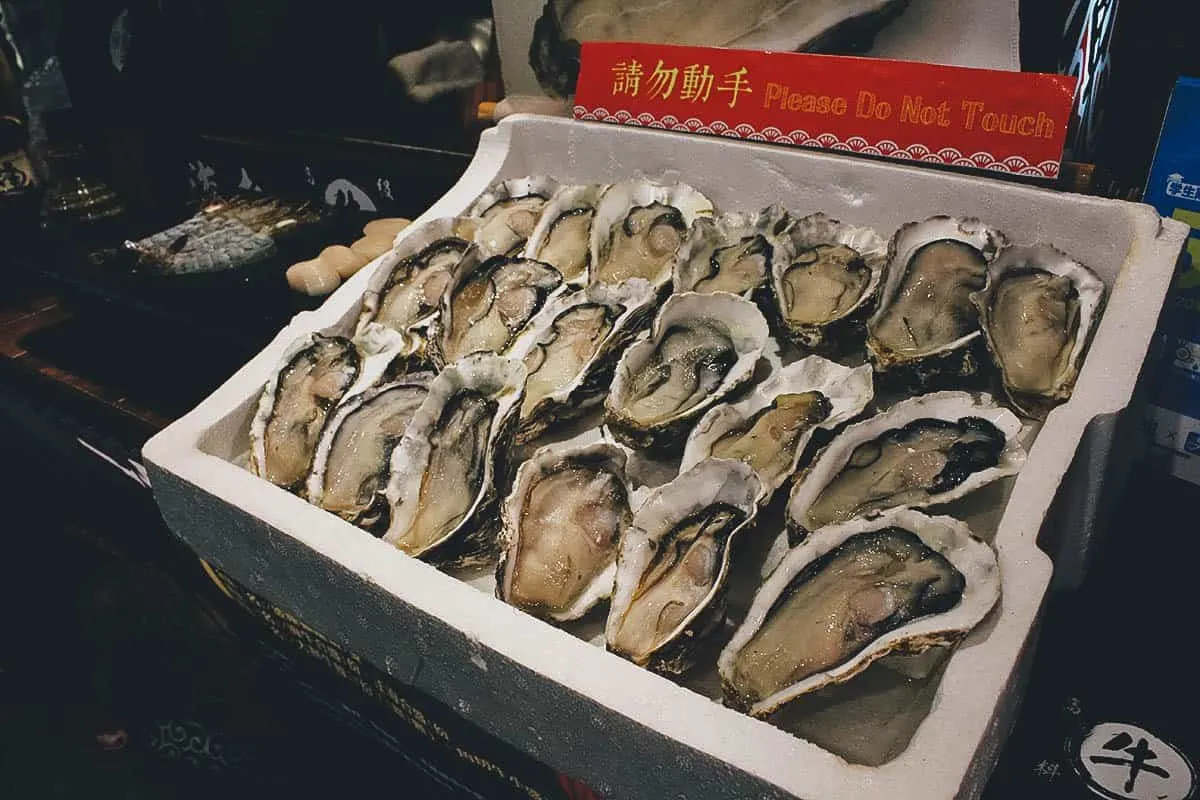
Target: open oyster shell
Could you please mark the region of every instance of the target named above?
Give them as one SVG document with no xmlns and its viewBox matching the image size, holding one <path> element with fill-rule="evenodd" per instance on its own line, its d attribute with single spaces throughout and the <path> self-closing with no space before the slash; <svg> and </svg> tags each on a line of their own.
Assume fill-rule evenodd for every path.
<svg viewBox="0 0 1200 800">
<path fill-rule="evenodd" d="M 788 229 L 786 236 L 790 243 L 790 259 L 775 259 L 770 277 L 772 293 L 782 330 L 798 345 L 820 352 L 844 352 L 863 341 L 866 318 L 874 311 L 887 260 L 888 243 L 872 229 L 843 223 L 822 213 L 817 213 L 795 221 Z"/>
<path fill-rule="evenodd" d="M 548 263 L 562 274 L 565 284 L 578 287 L 586 284 L 588 271 L 591 261 L 591 234 L 598 203 L 608 188 L 608 184 L 564 185 L 554 195 L 544 209 L 537 225 L 530 236 L 522 253 L 523 257 Z"/>
<path fill-rule="evenodd" d="M 1001 373 L 1005 391 L 1015 408 L 1027 416 L 1043 419 L 1054 406 L 1069 398 L 1105 303 L 1107 288 L 1103 281 L 1086 267 L 1050 245 L 1042 244 L 1031 247 L 1007 247 L 989 267 L 987 287 L 970 297 L 977 308 L 990 351 Z"/>
<path fill-rule="evenodd" d="M 535 229 L 544 209 L 558 188 L 558 182 L 547 176 L 527 176 L 498 182 L 483 192 L 466 214 L 478 222 L 474 242 L 486 256 L 517 255 Z"/>
<path fill-rule="evenodd" d="M 1022 423 L 1011 411 L 997 405 L 989 395 L 947 390 L 901 401 L 882 413 L 844 429 L 799 477 L 787 502 L 787 526 L 795 539 L 825 525 L 843 522 L 853 517 L 874 515 L 893 507 L 925 507 L 947 503 L 1002 477 L 1017 473 L 1024 464 L 1026 453 L 1020 441 Z"/>
<path fill-rule="evenodd" d="M 1004 235 L 978 220 L 940 216 L 903 226 L 893 237 L 877 310 L 868 323 L 867 355 L 882 378 L 920 390 L 974 376 L 986 358 L 977 311 L 969 296 L 985 286 L 988 267 L 1006 241 Z"/>
<path fill-rule="evenodd" d="M 746 398 L 735 403 L 715 406 L 697 423 L 687 440 L 680 468 L 682 472 L 710 457 L 727 458 L 744 461 L 754 468 L 764 490 L 760 502 L 765 504 L 798 468 L 813 434 L 822 429 L 831 431 L 860 415 L 873 397 L 872 368 L 868 365 L 850 368 L 817 356 L 810 356 L 780 369 L 752 390 Z"/>
<path fill-rule="evenodd" d="M 671 296 L 656 315 L 649 337 L 632 344 L 621 357 L 605 405 L 605 422 L 620 442 L 636 448 L 667 448 L 681 442 L 694 421 L 753 377 L 755 366 L 770 342 L 767 322 L 755 303 L 727 293 L 706 294 L 684 293 Z"/>
<path fill-rule="evenodd" d="M 666 674 L 682 674 L 693 664 L 697 644 L 723 622 L 731 552 L 736 536 L 754 521 L 761 487 L 751 468 L 742 462 L 711 458 L 650 493 L 621 538 L 614 591 L 605 630 L 608 649 L 638 664 Z"/>
<path fill-rule="evenodd" d="M 778 263 L 791 261 L 790 239 L 782 235 L 790 222 L 785 210 L 779 206 L 773 206 L 756 213 L 732 212 L 715 218 L 703 217 L 696 219 L 675 263 L 673 278 L 674 291 L 678 293 L 690 291 L 705 293 L 723 291 L 751 298 L 760 287 L 766 285 Z"/>
<path fill-rule="evenodd" d="M 620 537 L 632 521 L 632 488 L 626 474 L 626 452 L 618 446 L 603 442 L 570 449 L 555 445 L 543 447 L 519 467 L 512 489 L 501 508 L 501 557 L 496 569 L 497 597 L 536 616 L 559 622 L 578 619 L 612 594 Z"/>
<path fill-rule="evenodd" d="M 686 184 L 663 185 L 644 180 L 631 180 L 612 185 L 599 202 L 591 231 L 589 283 L 619 284 L 630 278 L 645 278 L 659 291 L 665 291 L 670 283 L 674 264 L 694 222 L 699 218 L 712 217 L 712 202 L 696 189 Z"/>
<path fill-rule="evenodd" d="M 439 564 L 469 565 L 487 557 L 494 547 L 496 493 L 504 482 L 505 461 L 520 406 L 526 374 L 522 363 L 491 354 L 474 354 L 444 368 L 429 385 L 428 394 L 392 452 L 389 479 L 385 493 L 390 507 L 390 522 L 383 538 L 413 556 Z"/>
<path fill-rule="evenodd" d="M 537 437 L 553 424 L 576 418 L 601 402 L 608 389 L 617 360 L 624 349 L 647 325 L 655 310 L 656 294 L 648 282 L 640 278 L 612 287 L 601 284 L 552 298 L 532 320 L 510 350 L 509 356 L 523 360 L 529 374 L 516 441 L 523 444 Z"/>
<path fill-rule="evenodd" d="M 727 703 L 762 718 L 806 694 L 851 680 L 876 661 L 892 653 L 916 655 L 933 647 L 954 647 L 985 618 L 1001 597 L 1001 578 L 995 554 L 987 544 L 973 536 L 967 525 L 947 516 L 931 517 L 912 509 L 894 509 L 872 519 L 860 519 L 820 529 L 810 539 L 790 551 L 759 590 L 745 619 L 717 660 Z"/>
</svg>

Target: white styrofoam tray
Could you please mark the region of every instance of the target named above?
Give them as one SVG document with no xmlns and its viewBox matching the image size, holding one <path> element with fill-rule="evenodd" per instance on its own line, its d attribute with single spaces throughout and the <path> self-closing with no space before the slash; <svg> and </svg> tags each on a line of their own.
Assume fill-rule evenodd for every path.
<svg viewBox="0 0 1200 800">
<path fill-rule="evenodd" d="M 886 236 L 903 223 L 938 213 L 979 216 L 1021 243 L 1049 241 L 1090 266 L 1111 286 L 1111 297 L 1071 401 L 1051 413 L 1031 450 L 1027 466 L 1011 484 L 1008 504 L 987 521 L 1004 577 L 1001 607 L 950 659 L 931 710 L 902 755 L 881 767 L 854 766 L 802 739 L 747 717 L 549 626 L 390 546 L 234 465 L 245 450 L 249 421 L 259 393 L 288 343 L 311 330 L 336 330 L 354 318 L 372 267 L 353 277 L 317 311 L 302 313 L 259 354 L 199 406 L 146 444 L 144 455 L 165 520 L 200 556 L 355 653 L 541 761 L 590 784 L 607 797 L 797 797 L 815 800 L 976 797 L 1012 723 L 1052 567 L 1035 540 L 1057 495 L 1056 525 L 1086 529 L 1097 508 L 1095 476 L 1104 474 L 1115 420 L 1127 406 L 1187 230 L 1146 206 L 1065 194 L 956 174 L 759 144 L 519 115 L 485 133 L 467 173 L 419 221 L 463 212 L 486 185 L 501 178 L 544 172 L 566 182 L 611 181 L 637 176 L 694 183 L 722 210 L 755 209 L 778 201 L 799 215 L 820 210 L 852 223 L 873 225 Z"/>
</svg>

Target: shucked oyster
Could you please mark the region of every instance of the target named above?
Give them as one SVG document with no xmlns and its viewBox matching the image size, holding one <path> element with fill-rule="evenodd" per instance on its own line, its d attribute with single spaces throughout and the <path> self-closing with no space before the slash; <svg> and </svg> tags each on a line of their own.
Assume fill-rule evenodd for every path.
<svg viewBox="0 0 1200 800">
<path fill-rule="evenodd" d="M 644 329 L 655 309 L 655 293 L 647 281 L 632 279 L 618 286 L 596 285 L 583 290 L 557 296 L 546 304 L 511 348 L 509 356 L 523 360 L 529 373 L 516 441 L 520 443 L 531 441 L 555 423 L 576 418 L 601 401 L 608 388 L 618 358 L 628 343 Z"/>
<path fill-rule="evenodd" d="M 606 405 L 605 421 L 619 440 L 635 448 L 667 447 L 681 440 L 693 421 L 752 377 L 756 364 L 769 342 L 768 325 L 755 303 L 727 293 L 710 294 L 684 293 L 669 297 L 654 321 L 649 338 L 630 345 L 619 361 Z"/>
<path fill-rule="evenodd" d="M 300 488 L 310 469 L 317 444 L 331 410 L 348 392 L 358 377 L 362 366 L 359 351 L 350 339 L 312 334 L 294 343 L 284 354 L 283 364 L 264 387 L 251 428 L 250 469 L 278 486 L 291 490 Z"/>
<path fill-rule="evenodd" d="M 463 259 L 442 299 L 439 316 L 431 342 L 430 355 L 436 364 L 446 364 L 475 352 L 501 353 L 509 348 L 547 299 L 561 284 L 561 276 L 554 268 L 537 261 L 499 256 L 483 260 L 480 250 L 472 249 Z"/>
<path fill-rule="evenodd" d="M 629 484 L 625 474 L 626 454 L 619 446 L 602 443 L 567 450 L 553 445 L 542 448 L 521 466 L 501 512 L 501 558 L 497 568 L 497 597 L 536 616 L 556 621 L 576 620 L 612 593 L 619 539 L 632 520 Z"/>
<path fill-rule="evenodd" d="M 1006 248 L 989 268 L 987 288 L 971 297 L 979 312 L 989 348 L 1002 374 L 1005 390 L 1014 406 L 1027 416 L 1042 417 L 1054 406 L 1069 398 L 1105 301 L 1107 286 L 1090 270 L 1049 245 Z"/>
<path fill-rule="evenodd" d="M 444 368 L 429 386 L 428 395 L 415 414 L 391 455 L 390 476 L 385 493 L 390 506 L 390 520 L 384 539 L 413 556 L 438 563 L 467 564 L 484 555 L 491 549 L 494 530 L 488 523 L 494 517 L 498 476 L 511 440 L 523 392 L 525 368 L 518 362 L 490 354 L 475 354 Z"/>
<path fill-rule="evenodd" d="M 810 356 L 781 369 L 755 388 L 746 398 L 736 403 L 714 406 L 697 424 L 688 439 L 680 469 L 684 471 L 710 457 L 741 460 L 754 468 L 765 492 L 760 502 L 766 503 L 780 486 L 796 471 L 812 435 L 819 429 L 833 430 L 861 414 L 873 396 L 872 371 L 868 364 L 852 369 L 817 356 Z"/>
<path fill-rule="evenodd" d="M 751 468 L 744 463 L 711 458 L 649 494 L 621 539 L 613 597 L 606 626 L 607 648 L 637 663 L 663 673 L 680 674 L 691 666 L 697 644 L 723 621 L 731 550 L 736 535 L 754 520 L 761 488 Z"/>
<path fill-rule="evenodd" d="M 779 206 L 773 206 L 755 214 L 735 212 L 716 218 L 701 217 L 696 220 L 675 264 L 674 273 L 674 292 L 693 291 L 703 293 L 722 291 L 749 297 L 769 280 L 774 265 L 779 261 L 788 262 L 791 258 L 790 240 L 781 236 L 789 222 L 786 212 Z"/>
<path fill-rule="evenodd" d="M 819 213 L 796 221 L 786 232 L 791 245 L 791 259 L 776 259 L 771 275 L 772 292 L 782 326 L 796 343 L 809 348 L 823 351 L 846 350 L 852 344 L 861 344 L 866 319 L 874 309 L 888 253 L 887 242 L 871 229 L 845 224 Z"/>
<path fill-rule="evenodd" d="M 729 47 L 779 51 L 812 50 L 865 51 L 875 32 L 906 8 L 908 0 L 735 0 L 720 3 L 686 0 L 548 0 L 535 26 L 529 54 L 530 64 L 541 86 L 550 94 L 561 97 L 573 95 L 579 67 L 581 41 L 628 41 Z"/>
<path fill-rule="evenodd" d="M 598 202 L 608 188 L 607 184 L 566 185 L 558 190 L 544 209 L 541 217 L 529 239 L 523 252 L 524 257 L 544 262 L 556 268 L 563 276 L 564 283 L 574 286 L 586 284 L 591 258 L 591 232 Z"/>
<path fill-rule="evenodd" d="M 893 238 L 878 309 L 868 323 L 867 353 L 878 372 L 902 375 L 904 380 L 921 388 L 942 377 L 967 377 L 979 370 L 982 340 L 977 311 L 969 296 L 984 287 L 988 268 L 1005 240 L 1003 235 L 977 220 L 934 217 L 920 223 L 912 223 L 901 228 Z"/>
<path fill-rule="evenodd" d="M 1019 441 L 1021 423 L 1011 411 L 997 406 L 989 396 L 947 390 L 899 402 L 883 413 L 848 427 L 820 452 L 813 464 L 799 478 L 788 501 L 788 526 L 796 535 L 898 506 L 923 507 L 949 502 L 999 478 L 1016 473 L 1024 465 L 1025 451 Z"/>
<path fill-rule="evenodd" d="M 557 182 L 546 176 L 530 176 L 502 181 L 491 187 L 479 197 L 468 212 L 468 216 L 479 221 L 474 241 L 486 256 L 513 255 L 519 252 L 534 230 L 545 206 L 558 188 Z"/>
<path fill-rule="evenodd" d="M 933 647 L 956 646 L 999 601 L 1001 585 L 996 557 L 989 546 L 973 536 L 966 525 L 949 517 L 929 517 L 915 510 L 897 509 L 871 520 L 858 519 L 816 531 L 808 541 L 790 551 L 757 593 L 746 619 L 717 660 L 727 703 L 762 718 L 794 700 L 829 685 L 846 682 L 889 653 L 917 654 Z"/>
<path fill-rule="evenodd" d="M 630 278 L 645 278 L 657 289 L 665 289 L 671 280 L 673 265 L 694 221 L 713 214 L 712 202 L 694 188 L 685 184 L 661 185 L 642 180 L 631 180 L 611 186 L 599 203 L 592 229 L 589 283 L 618 284 Z"/>
</svg>

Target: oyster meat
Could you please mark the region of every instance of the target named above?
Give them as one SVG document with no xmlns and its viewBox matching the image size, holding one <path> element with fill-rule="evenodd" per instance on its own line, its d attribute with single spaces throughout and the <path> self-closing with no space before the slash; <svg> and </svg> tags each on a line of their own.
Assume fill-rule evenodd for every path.
<svg viewBox="0 0 1200 800">
<path fill-rule="evenodd" d="M 750 466 L 739 462 L 711 458 L 650 493 L 621 540 L 614 592 L 606 627 L 607 648 L 639 664 L 665 673 L 680 674 L 692 666 L 696 644 L 723 621 L 725 592 L 734 538 L 753 521 L 761 488 Z"/>
<path fill-rule="evenodd" d="M 486 256 L 515 255 L 522 248 L 533 232 L 545 207 L 558 188 L 557 182 L 546 176 L 530 176 L 502 181 L 491 187 L 479 197 L 468 212 L 468 216 L 479 221 L 474 241 Z"/>
<path fill-rule="evenodd" d="M 979 312 L 989 349 L 1001 372 L 1005 391 L 1015 407 L 1027 416 L 1042 417 L 1054 406 L 1069 398 L 1104 304 L 1108 287 L 1092 271 L 1049 245 L 1006 248 L 990 267 L 986 289 L 971 296 Z"/>
<path fill-rule="evenodd" d="M 586 283 L 591 257 L 591 232 L 598 202 L 609 186 L 602 184 L 564 186 L 558 190 L 545 208 L 536 228 L 530 236 L 523 253 L 524 257 L 550 264 L 561 273 L 566 284 L 576 286 Z"/>
<path fill-rule="evenodd" d="M 473 354 L 443 369 L 430 385 L 428 393 L 392 453 L 389 479 L 385 493 L 390 507 L 390 522 L 383 538 L 411 555 L 440 563 L 466 564 L 484 556 L 492 548 L 494 528 L 489 526 L 496 505 L 497 475 L 509 446 L 523 392 L 525 369 L 519 362 L 489 354 Z"/>
<path fill-rule="evenodd" d="M 755 214 L 731 213 L 714 219 L 703 217 L 696 220 L 676 263 L 674 275 L 674 292 L 692 291 L 704 293 L 723 291 L 748 297 L 766 283 L 777 260 L 790 261 L 790 248 L 787 240 L 780 237 L 790 221 L 782 207 L 774 206 Z"/>
<path fill-rule="evenodd" d="M 752 377 L 756 364 L 770 340 L 766 320 L 753 302 L 726 293 L 710 294 L 684 293 L 669 297 L 654 321 L 650 337 L 629 347 L 621 357 L 606 403 L 606 422 L 620 441 L 634 447 L 669 446 L 679 441 L 694 420 Z"/>
<path fill-rule="evenodd" d="M 285 353 L 282 366 L 264 387 L 251 428 L 250 466 L 253 472 L 279 486 L 292 490 L 300 488 L 309 473 L 319 439 L 332 409 L 348 392 L 359 376 L 362 359 L 353 341 L 342 337 L 313 334 L 295 343 Z"/>
<path fill-rule="evenodd" d="M 532 614 L 559 622 L 578 619 L 612 593 L 619 539 L 632 520 L 630 497 L 631 491 L 625 472 L 626 453 L 614 444 L 601 443 L 566 450 L 552 445 L 539 450 L 519 468 L 514 485 L 502 508 L 502 557 L 497 569 L 497 594 L 501 599 Z"/>
<path fill-rule="evenodd" d="M 1025 452 L 1019 441 L 1021 423 L 1011 412 L 996 405 L 990 397 L 962 392 L 942 392 L 911 398 L 868 420 L 849 426 L 823 450 L 794 486 L 787 510 L 789 527 L 798 534 L 898 506 L 921 507 L 948 502 L 1003 476 L 1015 474 L 1024 463 Z"/>
<path fill-rule="evenodd" d="M 892 651 L 916 654 L 935 646 L 954 646 L 985 618 L 1000 597 L 999 569 L 992 549 L 972 535 L 967 525 L 948 517 L 929 517 L 915 510 L 899 509 L 872 520 L 860 520 L 820 529 L 810 540 L 790 551 L 757 593 L 746 619 L 717 661 L 727 703 L 762 718 L 811 691 L 849 680 Z"/>
</svg>

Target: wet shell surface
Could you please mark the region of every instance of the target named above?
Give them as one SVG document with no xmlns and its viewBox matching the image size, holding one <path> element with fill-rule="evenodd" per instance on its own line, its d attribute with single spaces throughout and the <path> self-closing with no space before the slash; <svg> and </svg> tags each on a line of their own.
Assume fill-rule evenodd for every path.
<svg viewBox="0 0 1200 800">
<path fill-rule="evenodd" d="M 544 209 L 558 189 L 558 182 L 547 176 L 527 176 L 498 182 L 482 193 L 466 214 L 478 222 L 474 241 L 485 256 L 518 254 L 535 229 Z"/>
<path fill-rule="evenodd" d="M 858 519 L 820 529 L 808 540 L 791 550 L 758 591 L 745 620 L 717 660 L 727 703 L 762 718 L 795 700 L 823 688 L 851 680 L 876 661 L 894 652 L 914 655 L 934 647 L 954 647 L 996 607 L 1002 588 L 996 556 L 988 545 L 974 536 L 966 524 L 946 516 L 932 517 L 911 509 L 894 509 L 872 519 Z"/>
<path fill-rule="evenodd" d="M 791 261 L 792 255 L 790 240 L 783 235 L 790 221 L 782 206 L 773 206 L 756 213 L 733 212 L 716 218 L 702 217 L 696 219 L 675 263 L 673 279 L 674 291 L 678 293 L 692 291 L 703 293 L 724 291 L 749 298 L 760 288 L 766 285 L 778 263 Z"/>
<path fill-rule="evenodd" d="M 562 274 L 565 283 L 572 286 L 583 286 L 587 281 L 587 275 L 591 260 L 591 234 L 598 204 L 609 184 L 564 185 L 554 195 L 544 209 L 537 225 L 530 236 L 522 253 L 524 257 L 541 261 L 554 267 Z"/>
</svg>

